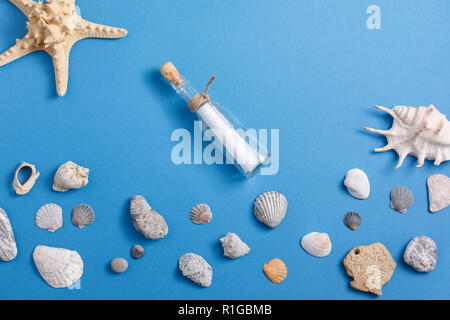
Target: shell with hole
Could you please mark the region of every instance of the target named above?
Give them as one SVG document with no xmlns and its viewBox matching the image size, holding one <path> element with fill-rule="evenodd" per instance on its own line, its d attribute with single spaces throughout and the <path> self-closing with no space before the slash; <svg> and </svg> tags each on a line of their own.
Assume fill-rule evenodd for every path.
<svg viewBox="0 0 450 320">
<path fill-rule="evenodd" d="M 208 205 L 204 203 L 201 203 L 196 205 L 191 209 L 190 213 L 190 217 L 191 221 L 195 224 L 206 224 L 210 222 L 212 218 L 212 212 L 209 206 L 210 205 Z"/>
<path fill-rule="evenodd" d="M 250 249 L 247 244 L 242 241 L 237 234 L 233 233 L 227 233 L 226 236 L 222 237 L 220 241 L 224 250 L 224 256 L 225 256 L 232 259 L 238 258 L 248 254 L 250 251 Z"/>
<path fill-rule="evenodd" d="M 286 197 L 282 194 L 278 192 L 274 191 L 270 191 L 259 195 L 254 203 L 254 213 L 257 219 L 257 220 L 271 228 L 277 227 L 283 220 L 285 216 L 287 209 L 288 203 Z"/>
<path fill-rule="evenodd" d="M 427 182 L 429 202 L 429 208 L 430 212 L 436 212 L 444 209 L 450 205 L 450 178 L 442 174 L 436 174 L 428 177 Z"/>
<path fill-rule="evenodd" d="M 44 205 L 37 211 L 35 219 L 35 223 L 39 228 L 47 230 L 53 232 L 57 230 L 62 227 L 63 223 L 62 212 L 62 208 L 58 205 L 53 203 L 49 203 Z"/>
<path fill-rule="evenodd" d="M 414 202 L 414 197 L 412 191 L 406 187 L 400 186 L 396 186 L 398 187 L 393 188 L 390 194 L 391 199 L 390 203 L 390 207 L 395 210 L 403 214 L 407 212 L 407 209 L 411 207 Z"/>
<path fill-rule="evenodd" d="M 13 182 L 13 186 L 15 190 L 17 195 L 24 195 L 28 193 L 33 187 L 40 174 L 40 173 L 36 171 L 36 169 L 34 165 L 26 162 L 22 162 L 16 170 Z M 27 181 L 22 185 L 18 179 L 18 175 L 21 169 L 27 167 L 31 168 L 31 174 Z"/>
<path fill-rule="evenodd" d="M 72 213 L 72 222 L 77 226 L 80 228 L 83 228 L 93 223 L 95 219 L 95 213 L 94 211 L 89 205 L 85 204 L 80 204 L 73 208 Z"/>
<path fill-rule="evenodd" d="M 277 258 L 275 258 L 263 266 L 263 270 L 265 274 L 269 280 L 276 284 L 278 284 L 284 281 L 287 276 L 287 268 L 283 261 Z"/>
<path fill-rule="evenodd" d="M 310 254 L 316 257 L 324 257 L 330 254 L 332 246 L 330 239 L 327 233 L 311 232 L 302 237 L 300 243 L 303 248 Z"/>
<path fill-rule="evenodd" d="M 89 173 L 89 169 L 80 166 L 71 161 L 68 161 L 60 166 L 55 174 L 54 179 L 53 190 L 61 192 L 65 192 L 71 189 L 79 189 L 85 186 L 88 182 Z"/>
<path fill-rule="evenodd" d="M 345 178 L 344 183 L 349 193 L 354 197 L 358 199 L 367 199 L 370 194 L 370 183 L 368 178 L 365 172 L 357 168 L 355 168 L 348 171 Z"/>
</svg>

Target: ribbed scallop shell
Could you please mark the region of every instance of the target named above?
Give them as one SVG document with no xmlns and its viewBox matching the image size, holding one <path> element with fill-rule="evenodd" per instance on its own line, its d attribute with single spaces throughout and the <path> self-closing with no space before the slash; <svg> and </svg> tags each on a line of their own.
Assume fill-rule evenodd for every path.
<svg viewBox="0 0 450 320">
<path fill-rule="evenodd" d="M 203 203 L 195 205 L 191 210 L 190 213 L 190 218 L 193 223 L 198 224 L 206 224 L 210 222 L 212 218 L 212 213 L 210 207 L 206 204 L 204 203 Z"/>
<path fill-rule="evenodd" d="M 369 197 L 370 193 L 370 183 L 368 178 L 365 172 L 357 168 L 355 168 L 348 171 L 344 180 L 344 184 L 347 188 L 348 192 L 354 197 L 360 199 L 365 199 Z"/>
<path fill-rule="evenodd" d="M 343 221 L 344 223 L 349 229 L 354 230 L 358 229 L 362 222 L 362 219 L 360 215 L 356 212 L 351 211 L 353 212 L 348 212 L 344 217 Z"/>
<path fill-rule="evenodd" d="M 37 211 L 35 219 L 36 224 L 39 228 L 49 230 L 47 231 L 53 232 L 62 227 L 63 222 L 62 213 L 62 208 L 58 205 L 53 203 L 49 203 L 44 205 Z"/>
<path fill-rule="evenodd" d="M 85 204 L 80 204 L 73 208 L 72 213 L 72 220 L 74 224 L 81 228 L 83 228 L 93 223 L 95 219 L 95 213 L 94 211 L 89 205 Z"/>
<path fill-rule="evenodd" d="M 393 209 L 403 214 L 406 213 L 408 208 L 411 207 L 414 202 L 414 198 L 413 194 L 410 189 L 407 188 L 402 186 L 398 186 L 393 189 L 392 190 L 390 194 L 391 199 L 390 206 Z"/>
<path fill-rule="evenodd" d="M 282 194 L 278 192 L 274 191 L 270 191 L 262 194 L 258 196 L 254 203 L 254 213 L 257 219 L 261 222 L 272 228 L 277 227 L 281 223 L 285 216 L 288 204 L 286 197 Z"/>
<path fill-rule="evenodd" d="M 301 240 L 301 246 L 310 254 L 316 257 L 323 257 L 327 256 L 331 252 L 332 246 L 330 239 L 327 233 L 312 232 L 305 235 Z"/>
<path fill-rule="evenodd" d="M 263 266 L 263 270 L 265 274 L 269 280 L 276 284 L 280 283 L 285 280 L 285 279 L 287 275 L 287 268 L 283 261 L 279 259 L 275 258 Z"/>
</svg>

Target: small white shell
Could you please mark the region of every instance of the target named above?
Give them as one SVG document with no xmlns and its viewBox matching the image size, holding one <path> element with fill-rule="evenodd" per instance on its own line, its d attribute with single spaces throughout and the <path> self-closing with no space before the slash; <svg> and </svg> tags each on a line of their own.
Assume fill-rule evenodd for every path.
<svg viewBox="0 0 450 320">
<path fill-rule="evenodd" d="M 15 190 L 17 195 L 24 195 L 28 193 L 33 187 L 36 181 L 40 174 L 40 173 L 36 171 L 36 169 L 34 165 L 26 162 L 22 162 L 18 168 L 16 169 L 13 184 L 13 186 Z M 23 167 L 29 167 L 32 171 L 30 176 L 26 182 L 22 185 L 19 181 L 18 178 L 18 174 Z"/>
<path fill-rule="evenodd" d="M 369 197 L 370 193 L 370 185 L 369 180 L 365 172 L 360 169 L 355 168 L 348 171 L 344 180 L 344 184 L 347 188 L 349 193 L 354 197 L 360 199 L 365 199 Z"/>
<path fill-rule="evenodd" d="M 332 246 L 330 239 L 327 233 L 312 232 L 305 235 L 301 240 L 301 246 L 310 254 L 317 257 L 323 257 L 327 256 L 331 252 Z"/>
<path fill-rule="evenodd" d="M 89 169 L 80 166 L 70 161 L 68 161 L 60 166 L 55 174 L 54 178 L 54 182 L 53 189 L 60 192 L 65 192 L 71 189 L 78 189 L 84 187 L 88 183 Z"/>
<path fill-rule="evenodd" d="M 429 212 L 436 212 L 444 209 L 450 205 L 450 178 L 442 174 L 436 174 L 428 177 L 427 181 L 429 202 Z"/>
<path fill-rule="evenodd" d="M 58 205 L 53 203 L 49 203 L 44 205 L 37 211 L 35 219 L 36 224 L 39 228 L 47 230 L 53 232 L 62 227 L 63 222 L 62 213 L 62 208 Z"/>
<path fill-rule="evenodd" d="M 232 259 L 238 258 L 247 254 L 251 251 L 247 244 L 242 241 L 237 234 L 233 233 L 227 233 L 226 236 L 222 237 L 220 240 L 224 250 L 224 256 L 228 257 Z"/>
<path fill-rule="evenodd" d="M 254 203 L 254 213 L 257 219 L 261 222 L 265 224 L 269 227 L 274 228 L 280 224 L 284 218 L 287 210 L 288 203 L 286 197 L 282 194 L 278 192 L 274 191 L 270 191 L 262 194 L 258 196 Z"/>
<path fill-rule="evenodd" d="M 95 213 L 94 211 L 89 205 L 85 204 L 80 204 L 73 208 L 72 213 L 72 222 L 80 228 L 83 228 L 93 223 L 95 219 Z"/>
<path fill-rule="evenodd" d="M 210 222 L 212 218 L 212 213 L 210 208 L 207 204 L 203 203 L 195 205 L 191 210 L 190 213 L 190 217 L 191 221 L 195 224 L 206 224 Z"/>
</svg>

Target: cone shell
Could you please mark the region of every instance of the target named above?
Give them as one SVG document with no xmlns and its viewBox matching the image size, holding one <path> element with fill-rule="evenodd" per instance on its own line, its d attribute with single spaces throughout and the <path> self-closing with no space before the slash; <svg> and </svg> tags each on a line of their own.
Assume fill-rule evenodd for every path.
<svg viewBox="0 0 450 320">
<path fill-rule="evenodd" d="M 258 220 L 266 225 L 271 228 L 275 228 L 281 223 L 285 216 L 287 209 L 288 203 L 286 197 L 282 194 L 278 192 L 274 191 L 270 191 L 262 194 L 258 196 L 254 203 L 254 214 Z"/>
<path fill-rule="evenodd" d="M 436 175 L 429 176 L 427 180 L 428 191 L 429 203 L 429 208 L 430 212 L 436 212 L 444 209 L 450 205 L 450 178 L 442 174 L 434 174 Z"/>
<path fill-rule="evenodd" d="M 362 219 L 360 215 L 356 212 L 348 212 L 344 217 L 343 221 L 344 223 L 349 229 L 354 230 L 358 229 L 362 222 Z"/>
<path fill-rule="evenodd" d="M 95 219 L 95 213 L 94 211 L 89 205 L 85 204 L 80 204 L 75 207 L 72 211 L 72 222 L 80 228 L 83 228 L 93 223 Z"/>
<path fill-rule="evenodd" d="M 62 213 L 62 208 L 58 205 L 53 203 L 49 203 L 44 205 L 37 211 L 35 219 L 36 224 L 39 228 L 47 230 L 53 232 L 62 227 L 63 222 Z"/>
<path fill-rule="evenodd" d="M 287 275 L 287 268 L 283 261 L 277 258 L 272 260 L 263 266 L 263 270 L 265 274 L 269 280 L 276 284 L 280 283 L 285 280 L 285 279 Z"/>
<path fill-rule="evenodd" d="M 408 208 L 411 207 L 414 202 L 414 198 L 413 194 L 410 189 L 407 188 L 402 186 L 398 186 L 393 189 L 392 190 L 390 194 L 391 199 L 390 206 L 393 209 L 401 213 L 406 213 Z"/>
<path fill-rule="evenodd" d="M 355 168 L 348 171 L 345 178 L 344 183 L 349 193 L 354 197 L 360 199 L 367 199 L 370 194 L 370 185 L 369 180 L 365 172 L 357 168 Z"/>
<path fill-rule="evenodd" d="M 327 256 L 331 252 L 332 246 L 330 239 L 327 233 L 310 232 L 301 239 L 301 246 L 310 254 L 316 257 L 323 257 Z"/>
<path fill-rule="evenodd" d="M 65 192 L 71 189 L 78 189 L 84 187 L 88 183 L 89 169 L 80 166 L 70 161 L 60 166 L 55 174 L 54 178 L 54 182 L 53 189 L 60 192 Z"/>
<path fill-rule="evenodd" d="M 190 217 L 191 221 L 195 224 L 206 224 L 210 222 L 212 218 L 212 213 L 210 208 L 207 204 L 203 203 L 195 205 L 191 210 L 190 213 Z"/>
</svg>

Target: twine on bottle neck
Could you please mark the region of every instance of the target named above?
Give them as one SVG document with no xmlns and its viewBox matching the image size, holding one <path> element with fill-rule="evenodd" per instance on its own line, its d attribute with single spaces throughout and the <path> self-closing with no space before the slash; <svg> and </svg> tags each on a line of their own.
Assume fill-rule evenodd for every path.
<svg viewBox="0 0 450 320">
<path fill-rule="evenodd" d="M 199 93 L 192 98 L 188 103 L 188 106 L 192 113 L 193 112 L 197 111 L 202 105 L 208 102 L 209 103 L 216 104 L 216 102 L 212 102 L 209 95 L 207 94 L 210 86 L 215 79 L 216 77 L 213 75 L 208 82 L 206 86 L 205 91 L 204 93 Z"/>
</svg>

